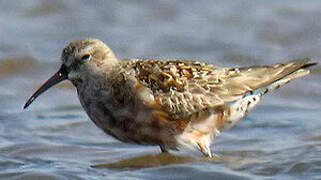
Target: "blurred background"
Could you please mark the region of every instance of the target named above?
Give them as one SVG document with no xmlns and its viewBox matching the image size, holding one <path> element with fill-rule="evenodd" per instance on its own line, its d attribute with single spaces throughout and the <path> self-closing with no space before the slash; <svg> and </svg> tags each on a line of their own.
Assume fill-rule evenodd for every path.
<svg viewBox="0 0 321 180">
<path fill-rule="evenodd" d="M 216 153 L 224 157 L 231 157 L 236 160 L 219 162 L 200 162 L 196 160 L 202 155 L 196 151 L 179 152 L 174 154 L 194 157 L 196 162 L 184 163 L 167 163 L 161 166 L 149 166 L 147 162 L 143 168 L 128 168 L 125 163 L 124 168 L 95 168 L 90 166 L 101 163 L 112 163 L 125 159 L 160 152 L 158 147 L 132 145 L 121 143 L 102 133 L 88 118 L 80 106 L 75 89 L 67 82 L 56 86 L 41 96 L 26 110 L 22 110 L 25 101 L 37 88 L 57 70 L 60 65 L 60 57 L 62 48 L 72 40 L 84 38 L 98 38 L 108 44 L 119 58 L 180 58 L 198 60 L 218 65 L 235 66 L 260 65 L 281 62 L 293 59 L 309 57 L 320 64 L 321 54 L 321 1 L 301 1 L 297 0 L 271 1 L 228 0 L 222 1 L 198 0 L 177 1 L 167 0 L 159 1 L 147 0 L 99 1 L 25 0 L 6 1 L 0 0 L 0 164 L 0 179 L 99 179 L 103 178 L 118 179 L 150 179 L 171 178 L 176 179 L 195 178 L 244 179 L 321 179 L 321 82 L 321 70 L 320 65 L 313 68 L 311 75 L 294 81 L 277 91 L 266 96 L 259 107 L 254 110 L 233 128 L 219 136 L 211 148 Z"/>
</svg>

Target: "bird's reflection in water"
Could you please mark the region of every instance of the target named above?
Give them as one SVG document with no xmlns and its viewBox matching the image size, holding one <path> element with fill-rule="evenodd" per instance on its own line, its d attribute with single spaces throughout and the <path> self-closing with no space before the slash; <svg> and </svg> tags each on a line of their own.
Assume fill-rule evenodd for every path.
<svg viewBox="0 0 321 180">
<path fill-rule="evenodd" d="M 191 157 L 178 155 L 167 153 L 161 153 L 157 154 L 151 154 L 130 158 L 121 160 L 117 162 L 109 163 L 104 163 L 92 165 L 91 167 L 96 168 L 104 168 L 127 169 L 135 169 L 152 167 L 163 166 L 173 164 L 179 164 L 195 162 L 207 162 L 220 163 L 235 164 L 243 164 L 241 165 L 248 164 L 257 163 L 258 161 L 251 159 L 246 159 L 246 160 L 242 158 L 229 156 L 221 156 L 223 155 L 217 156 L 217 155 L 211 158 L 207 157 Z"/>
</svg>

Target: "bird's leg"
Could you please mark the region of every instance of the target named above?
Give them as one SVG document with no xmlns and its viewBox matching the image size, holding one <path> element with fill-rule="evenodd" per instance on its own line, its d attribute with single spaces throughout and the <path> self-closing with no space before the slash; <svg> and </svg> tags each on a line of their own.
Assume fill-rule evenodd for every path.
<svg viewBox="0 0 321 180">
<path fill-rule="evenodd" d="M 201 151 L 204 156 L 209 157 L 211 158 L 212 156 L 211 150 L 209 146 L 210 145 L 203 145 L 199 143 L 197 143 L 198 145 L 198 149 Z"/>
<path fill-rule="evenodd" d="M 160 146 L 162 153 L 168 153 L 168 148 L 167 150 L 164 146 L 160 145 Z"/>
</svg>

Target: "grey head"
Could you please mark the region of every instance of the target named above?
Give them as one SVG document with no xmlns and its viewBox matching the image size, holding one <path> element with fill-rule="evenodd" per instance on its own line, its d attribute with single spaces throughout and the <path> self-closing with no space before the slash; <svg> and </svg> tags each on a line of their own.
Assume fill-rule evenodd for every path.
<svg viewBox="0 0 321 180">
<path fill-rule="evenodd" d="M 83 78 L 103 68 L 107 69 L 117 63 L 118 61 L 111 49 L 105 44 L 101 41 L 97 39 L 80 39 L 82 40 L 77 40 L 70 43 L 63 49 L 61 57 L 62 63 L 58 71 L 41 86 L 28 100 L 24 106 L 24 109 L 28 107 L 38 96 L 47 90 L 51 87 L 58 83 L 68 79 L 75 85 Z"/>
</svg>

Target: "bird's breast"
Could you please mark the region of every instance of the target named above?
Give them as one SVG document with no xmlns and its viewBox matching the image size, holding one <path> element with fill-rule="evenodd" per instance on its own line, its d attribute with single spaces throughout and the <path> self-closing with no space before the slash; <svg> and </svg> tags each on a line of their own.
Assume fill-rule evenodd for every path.
<svg viewBox="0 0 321 180">
<path fill-rule="evenodd" d="M 174 135 L 177 134 L 176 125 L 169 115 L 166 119 L 155 112 L 154 106 L 152 106 L 153 97 L 150 97 L 150 92 L 143 87 L 137 88 L 135 83 L 128 83 L 124 82 L 122 83 L 118 82 L 109 85 L 95 84 L 89 84 L 77 87 L 78 94 L 80 102 L 86 112 L 92 121 L 101 129 L 106 133 L 114 137 L 119 140 L 126 142 L 142 144 L 165 144 L 168 146 L 173 147 L 176 145 Z M 141 101 L 146 101 L 146 103 L 142 103 Z"/>
</svg>

